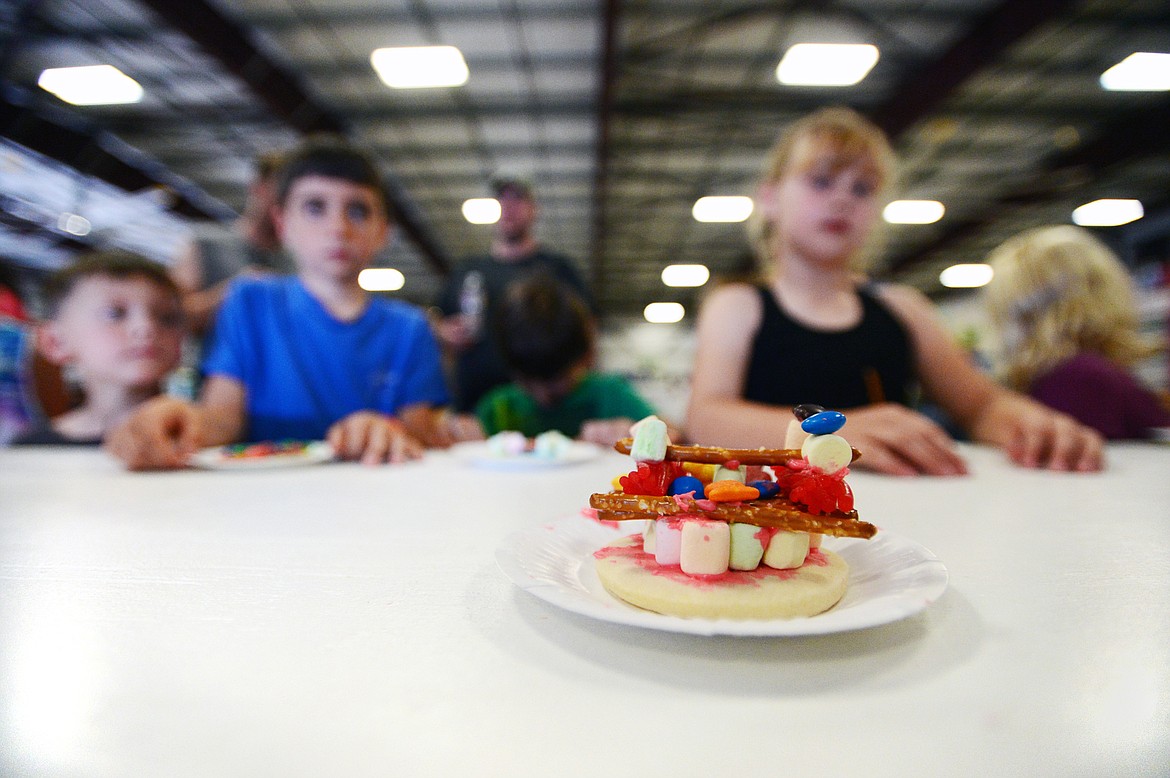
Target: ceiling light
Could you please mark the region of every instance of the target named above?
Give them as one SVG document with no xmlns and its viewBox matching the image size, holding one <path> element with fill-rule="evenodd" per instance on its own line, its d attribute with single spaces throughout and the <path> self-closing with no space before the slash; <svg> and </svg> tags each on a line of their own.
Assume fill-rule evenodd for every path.
<svg viewBox="0 0 1170 778">
<path fill-rule="evenodd" d="M 663 283 L 670 287 L 700 287 L 708 282 L 710 275 L 708 268 L 701 264 L 672 264 L 663 269 L 661 276 Z"/>
<path fill-rule="evenodd" d="M 1130 55 L 1104 72 L 1099 78 L 1102 88 L 1113 91 L 1170 91 L 1170 53 L 1137 52 Z"/>
<path fill-rule="evenodd" d="M 499 220 L 501 213 L 501 207 L 497 199 L 491 198 L 473 198 L 465 201 L 462 206 L 462 213 L 468 222 L 474 224 L 494 224 Z"/>
<path fill-rule="evenodd" d="M 742 196 L 706 196 L 698 199 L 692 209 L 693 216 L 698 222 L 717 223 L 744 222 L 753 211 L 753 202 L 750 197 Z"/>
<path fill-rule="evenodd" d="M 883 210 L 883 219 L 889 224 L 931 224 L 940 220 L 945 212 L 945 207 L 941 202 L 930 200 L 896 200 L 889 203 Z"/>
<path fill-rule="evenodd" d="M 141 100 L 144 91 L 140 84 L 111 65 L 88 66 L 45 69 L 40 75 L 37 85 L 64 101 L 74 105 L 102 105 L 135 103 Z"/>
<path fill-rule="evenodd" d="M 461 86 L 468 81 L 469 71 L 460 49 L 451 46 L 380 48 L 371 53 L 371 63 L 381 80 L 389 87 L 401 89 L 446 87 Z"/>
<path fill-rule="evenodd" d="M 808 86 L 848 86 L 861 82 L 879 59 L 879 48 L 870 44 L 828 44 L 802 43 L 794 45 L 787 50 L 776 69 L 777 80 L 782 84 Z"/>
<path fill-rule="evenodd" d="M 1072 220 L 1076 225 L 1101 227 L 1118 226 L 1132 222 L 1145 216 L 1141 201 L 1131 199 L 1099 199 L 1080 206 L 1073 211 Z"/>
<path fill-rule="evenodd" d="M 360 272 L 358 279 L 359 286 L 366 291 L 395 291 L 400 289 L 404 286 L 405 280 L 404 276 L 399 270 L 392 268 L 366 268 Z"/>
<path fill-rule="evenodd" d="M 91 221 L 80 215 L 66 212 L 62 212 L 58 219 L 58 228 L 62 231 L 77 236 L 84 236 L 89 234 L 92 228 Z"/>
<path fill-rule="evenodd" d="M 943 286 L 950 288 L 973 288 L 985 286 L 993 279 L 993 268 L 986 264 L 957 264 L 947 268 L 940 273 L 939 279 Z"/>
<path fill-rule="evenodd" d="M 685 309 L 681 304 L 673 302 L 655 302 L 647 305 L 644 309 L 644 316 L 645 320 L 651 323 L 675 323 L 679 321 L 684 317 Z"/>
</svg>

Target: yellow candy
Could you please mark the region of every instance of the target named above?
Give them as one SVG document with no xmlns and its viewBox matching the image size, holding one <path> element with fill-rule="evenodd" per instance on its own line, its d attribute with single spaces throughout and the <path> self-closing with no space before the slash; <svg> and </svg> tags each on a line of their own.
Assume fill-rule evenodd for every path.
<svg viewBox="0 0 1170 778">
<path fill-rule="evenodd" d="M 759 491 L 755 488 L 733 480 L 722 480 L 713 482 L 705 486 L 704 491 L 706 498 L 715 502 L 731 502 L 758 499 Z"/>
<path fill-rule="evenodd" d="M 683 462 L 682 467 L 687 474 L 697 478 L 704 484 L 710 484 L 714 479 L 715 473 L 719 466 L 718 464 L 707 464 L 701 463 Z"/>
<path fill-rule="evenodd" d="M 620 474 L 615 476 L 614 476 L 611 482 L 612 491 L 619 493 L 624 493 L 624 489 L 621 484 L 619 480 L 627 474 Z"/>
</svg>

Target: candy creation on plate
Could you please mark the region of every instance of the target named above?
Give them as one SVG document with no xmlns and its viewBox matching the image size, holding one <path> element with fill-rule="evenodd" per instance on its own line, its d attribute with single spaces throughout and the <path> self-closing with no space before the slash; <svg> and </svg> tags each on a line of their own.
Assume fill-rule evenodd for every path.
<svg viewBox="0 0 1170 778">
<path fill-rule="evenodd" d="M 742 619 L 806 618 L 829 610 L 846 594 L 850 569 L 841 556 L 820 546 L 823 535 L 869 539 L 878 529 L 858 518 L 851 489 L 845 480 L 850 463 L 860 455 L 838 432 L 845 423 L 845 415 L 813 405 L 796 406 L 783 449 L 739 449 L 671 445 L 663 422 L 651 416 L 634 426 L 633 437 L 619 441 L 614 448 L 633 457 L 635 469 L 616 480 L 614 492 L 593 494 L 589 504 L 600 522 L 642 522 L 644 530 L 598 549 L 593 555 L 596 572 L 604 588 L 623 601 L 657 613 L 683 617 Z"/>
<path fill-rule="evenodd" d="M 211 469 L 260 469 L 319 463 L 332 460 L 335 454 L 331 446 L 323 441 L 282 440 L 232 444 L 204 449 L 191 456 L 190 463 L 195 466 Z"/>
<path fill-rule="evenodd" d="M 502 431 L 485 440 L 462 442 L 451 447 L 452 454 L 465 464 L 489 469 L 526 471 L 553 468 L 582 463 L 598 457 L 602 451 L 600 447 L 590 443 L 574 440 L 557 431 L 549 431 L 530 438 L 517 431 Z"/>
<path fill-rule="evenodd" d="M 486 442 L 489 455 L 502 458 L 509 457 L 529 457 L 552 460 L 564 457 L 573 446 L 573 440 L 557 430 L 550 430 L 530 438 L 517 431 L 502 431 L 488 438 Z"/>
</svg>

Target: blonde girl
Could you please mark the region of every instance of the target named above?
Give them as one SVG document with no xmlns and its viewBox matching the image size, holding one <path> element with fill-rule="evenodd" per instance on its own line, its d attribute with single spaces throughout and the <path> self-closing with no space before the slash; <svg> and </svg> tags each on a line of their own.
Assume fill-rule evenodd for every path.
<svg viewBox="0 0 1170 778">
<path fill-rule="evenodd" d="M 1170 411 L 1129 372 L 1133 365 L 1154 353 L 1156 347 L 1140 335 L 1133 292 L 1128 275 L 1116 254 L 1087 230 L 1071 225 L 1034 228 L 1010 239 L 993 251 L 988 260 L 996 273 L 984 296 L 988 310 L 1001 335 L 1008 384 L 1098 430 L 1105 437 L 1115 439 L 1148 437 L 1150 428 L 1170 426 Z"/>
<path fill-rule="evenodd" d="M 975 440 L 998 445 L 1023 466 L 1092 471 L 1101 467 L 1102 441 L 1092 430 L 1021 395 L 1003 389 L 978 371 L 948 335 L 927 298 L 910 288 L 869 282 L 861 272 L 868 249 L 872 249 L 883 195 L 893 178 L 894 155 L 882 131 L 851 109 L 827 107 L 795 123 L 781 137 L 767 159 L 756 195 L 756 218 L 749 227 L 764 276 L 758 284 L 734 283 L 715 288 L 704 303 L 697 326 L 697 349 L 686 427 L 691 438 L 715 444 L 739 447 L 774 446 L 783 440 L 793 404 L 816 403 L 848 413 L 848 439 L 865 454 L 858 464 L 889 474 L 963 474 L 967 468 L 945 429 L 908 406 L 916 384 Z"/>
</svg>

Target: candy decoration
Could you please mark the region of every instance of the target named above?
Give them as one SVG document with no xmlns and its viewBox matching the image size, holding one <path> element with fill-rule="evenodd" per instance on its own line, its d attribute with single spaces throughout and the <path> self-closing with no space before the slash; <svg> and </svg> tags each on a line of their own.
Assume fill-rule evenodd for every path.
<svg viewBox="0 0 1170 778">
<path fill-rule="evenodd" d="M 730 480 L 714 481 L 705 487 L 705 497 L 714 502 L 731 502 L 757 499 L 760 493 L 757 489 L 748 486 L 738 481 Z"/>
<path fill-rule="evenodd" d="M 775 481 L 767 480 L 756 480 L 746 484 L 759 492 L 759 499 L 768 499 L 776 497 L 779 492 L 779 486 Z"/>
<path fill-rule="evenodd" d="M 825 411 L 825 407 L 815 404 L 801 404 L 793 407 L 793 413 L 798 421 L 803 421 L 817 414 Z"/>
<path fill-rule="evenodd" d="M 657 496 L 666 496 L 669 485 L 684 472 L 678 462 L 668 461 L 657 461 L 655 462 L 638 462 L 635 470 L 619 479 L 623 491 L 627 494 L 635 494 Z"/>
<path fill-rule="evenodd" d="M 678 476 L 672 481 L 667 491 L 667 495 L 672 496 L 682 494 L 693 493 L 700 496 L 704 495 L 704 485 L 701 480 L 693 476 Z"/>
<path fill-rule="evenodd" d="M 843 414 L 837 411 L 822 411 L 801 421 L 801 429 L 811 434 L 830 434 L 839 430 L 845 424 L 846 418 Z"/>
</svg>

